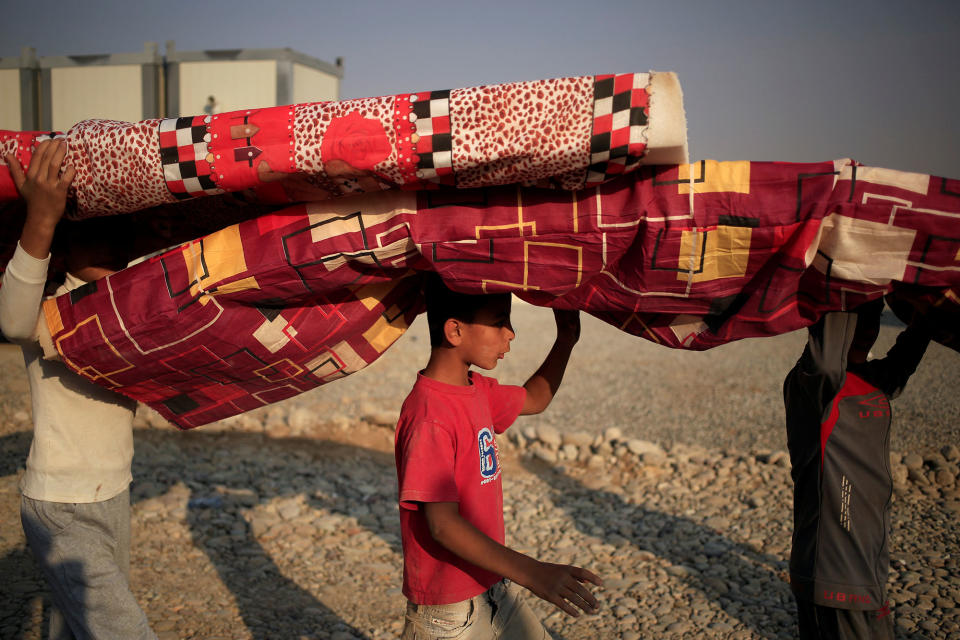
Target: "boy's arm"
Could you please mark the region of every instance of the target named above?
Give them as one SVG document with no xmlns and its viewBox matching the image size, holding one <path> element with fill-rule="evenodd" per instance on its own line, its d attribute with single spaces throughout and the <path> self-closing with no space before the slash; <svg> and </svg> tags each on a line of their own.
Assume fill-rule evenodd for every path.
<svg viewBox="0 0 960 640">
<path fill-rule="evenodd" d="M 27 204 L 27 217 L 21 234 L 20 245 L 29 255 L 37 259 L 44 259 L 48 256 L 55 228 L 64 213 L 67 192 L 75 173 L 74 167 L 69 165 L 60 173 L 61 166 L 66 154 L 67 146 L 65 141 L 50 139 L 39 144 L 26 173 L 14 155 L 7 155 L 3 158 L 9 166 L 11 176 L 17 189 Z"/>
<path fill-rule="evenodd" d="M 521 415 L 528 415 L 540 413 L 549 405 L 561 383 L 572 350 L 580 336 L 580 320 L 578 311 L 554 309 L 554 313 L 557 330 L 557 337 L 551 350 L 539 368 L 525 383 L 526 396 Z"/>
<path fill-rule="evenodd" d="M 911 375 L 915 372 L 930 342 L 930 335 L 921 319 L 915 318 L 898 336 L 895 343 L 889 350 L 884 358 L 867 362 L 862 366 L 869 382 L 893 398 L 897 397 L 902 391 Z"/>
<path fill-rule="evenodd" d="M 17 250 L 3 275 L 3 284 L 0 288 L 0 329 L 7 338 L 15 342 L 28 342 L 34 340 L 38 312 L 46 281 L 50 247 L 56 226 L 64 212 L 67 189 L 74 176 L 74 167 L 67 167 L 60 176 L 60 168 L 66 153 L 66 145 L 63 141 L 48 140 L 40 143 L 26 174 L 14 156 L 8 154 L 4 157 L 16 187 L 27 204 L 27 215 Z"/>
<path fill-rule="evenodd" d="M 552 603 L 572 616 L 579 616 L 578 608 L 588 613 L 595 613 L 598 609 L 598 601 L 582 583 L 589 581 L 599 586 L 603 584 L 600 578 L 588 570 L 571 565 L 561 565 L 541 562 L 498 543 L 480 531 L 460 515 L 458 502 L 430 502 L 421 503 L 432 537 L 442 546 L 464 560 L 490 572 L 503 576 L 525 587 L 541 598 Z"/>
</svg>

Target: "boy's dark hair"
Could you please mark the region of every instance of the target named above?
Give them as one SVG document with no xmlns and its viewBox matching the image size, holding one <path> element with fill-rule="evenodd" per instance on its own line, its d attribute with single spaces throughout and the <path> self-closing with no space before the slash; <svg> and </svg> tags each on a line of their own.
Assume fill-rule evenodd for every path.
<svg viewBox="0 0 960 640">
<path fill-rule="evenodd" d="M 424 287 L 431 347 L 438 347 L 444 344 L 444 325 L 447 320 L 452 318 L 466 322 L 473 322 L 478 311 L 488 306 L 494 301 L 505 297 L 509 299 L 510 293 L 484 294 L 465 294 L 450 290 L 444 283 L 438 274 L 430 271 L 427 275 Z"/>
</svg>

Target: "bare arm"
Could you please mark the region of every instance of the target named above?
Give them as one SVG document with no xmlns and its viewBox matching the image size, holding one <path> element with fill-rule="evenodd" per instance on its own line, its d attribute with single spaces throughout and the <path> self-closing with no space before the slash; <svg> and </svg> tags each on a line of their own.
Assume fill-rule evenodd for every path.
<svg viewBox="0 0 960 640">
<path fill-rule="evenodd" d="M 74 174 L 73 167 L 68 167 L 60 176 L 59 171 L 66 152 L 66 144 L 60 141 L 48 140 L 39 145 L 26 175 L 17 159 L 11 155 L 4 156 L 14 183 L 27 204 L 27 215 L 17 250 L 3 275 L 3 285 L 0 289 L 0 330 L 11 341 L 23 344 L 35 340 L 37 318 L 45 286 L 50 246 L 56 226 L 62 216 L 66 202 L 66 193 Z"/>
<path fill-rule="evenodd" d="M 50 139 L 40 143 L 26 172 L 24 172 L 18 160 L 12 155 L 5 156 L 14 183 L 20 194 L 27 203 L 27 217 L 21 234 L 20 245 L 30 256 L 39 259 L 44 259 L 48 256 L 55 228 L 64 213 L 67 192 L 75 173 L 74 166 L 68 166 L 60 173 L 61 166 L 67 151 L 66 141 Z"/>
<path fill-rule="evenodd" d="M 557 336 L 553 346 L 544 361 L 535 373 L 524 384 L 527 393 L 521 415 L 528 415 L 540 413 L 549 405 L 561 383 L 571 352 L 580 335 L 580 320 L 578 311 L 566 310 L 553 310 L 557 328 Z"/>
<path fill-rule="evenodd" d="M 599 586 L 603 584 L 600 578 L 588 570 L 571 565 L 561 565 L 542 562 L 501 545 L 477 529 L 460 515 L 458 503 L 454 502 L 421 503 L 431 534 L 438 543 L 459 557 L 476 566 L 509 579 L 525 587 L 541 598 L 552 603 L 572 616 L 580 616 L 578 608 L 588 613 L 595 613 L 598 609 L 598 601 L 582 582 L 589 581 Z"/>
</svg>

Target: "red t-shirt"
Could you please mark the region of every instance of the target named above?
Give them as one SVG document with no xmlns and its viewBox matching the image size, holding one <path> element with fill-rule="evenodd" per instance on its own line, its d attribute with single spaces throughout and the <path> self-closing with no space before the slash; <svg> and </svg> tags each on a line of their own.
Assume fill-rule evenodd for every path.
<svg viewBox="0 0 960 640">
<path fill-rule="evenodd" d="M 396 434 L 395 451 L 399 488 L 401 531 L 404 556 L 403 594 L 416 604 L 447 604 L 468 599 L 483 592 L 502 578 L 461 559 L 433 540 L 419 502 L 458 502 L 461 516 L 490 538 L 502 544 L 505 540 L 499 458 L 494 433 L 501 433 L 512 424 L 522 409 L 526 392 L 522 386 L 499 386 L 496 380 L 470 371 L 471 385 L 463 386 L 446 384 L 420 375 L 402 407 Z"/>
</svg>

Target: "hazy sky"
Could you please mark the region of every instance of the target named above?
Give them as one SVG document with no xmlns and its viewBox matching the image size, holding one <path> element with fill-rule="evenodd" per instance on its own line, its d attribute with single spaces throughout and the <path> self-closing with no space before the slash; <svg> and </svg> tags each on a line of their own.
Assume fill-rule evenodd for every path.
<svg viewBox="0 0 960 640">
<path fill-rule="evenodd" d="M 346 63 L 341 97 L 346 98 L 564 76 L 656 70 L 675 70 L 684 89 L 692 159 L 816 161 L 848 156 L 872 165 L 960 178 L 960 1 L 820 0 L 714 0 L 505 2 L 500 0 L 387 2 L 257 1 L 123 1 L 1 0 L 0 57 L 19 55 L 22 46 L 34 46 L 40 56 L 143 51 L 143 42 L 174 40 L 178 50 L 288 47 L 330 62 L 342 56 Z"/>
</svg>

